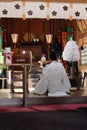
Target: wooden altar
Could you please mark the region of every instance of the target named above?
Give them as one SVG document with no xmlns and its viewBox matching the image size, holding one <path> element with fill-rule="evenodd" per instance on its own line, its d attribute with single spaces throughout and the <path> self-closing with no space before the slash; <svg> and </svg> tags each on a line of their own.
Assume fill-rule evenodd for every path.
<svg viewBox="0 0 87 130">
<path fill-rule="evenodd" d="M 30 61 L 29 57 L 29 53 L 31 50 L 32 54 L 32 59 L 33 61 L 37 61 L 41 59 L 42 51 L 42 50 L 41 46 L 21 46 L 17 48 L 14 48 L 12 51 L 14 52 L 13 57 L 13 63 L 17 62 L 20 63 L 20 62 L 29 63 L 29 59 Z"/>
</svg>

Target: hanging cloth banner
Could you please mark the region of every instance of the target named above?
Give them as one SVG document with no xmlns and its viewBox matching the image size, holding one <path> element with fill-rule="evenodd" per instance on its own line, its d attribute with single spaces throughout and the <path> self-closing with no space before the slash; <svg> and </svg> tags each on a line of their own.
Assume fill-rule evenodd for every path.
<svg viewBox="0 0 87 130">
<path fill-rule="evenodd" d="M 22 18 L 22 14 L 26 14 L 26 18 L 47 18 L 47 14 L 49 14 L 50 19 L 59 19 L 57 18 L 62 19 L 62 18 L 65 19 L 69 19 L 70 17 L 71 21 L 73 19 L 85 19 L 86 21 L 87 17 L 87 5 L 86 3 L 82 4 L 84 3 L 72 3 L 50 2 L 31 2 L 27 0 L 23 0 L 19 1 L 20 0 L 14 0 L 16 1 L 8 2 L 1 2 L 0 0 L 0 18 Z"/>
</svg>

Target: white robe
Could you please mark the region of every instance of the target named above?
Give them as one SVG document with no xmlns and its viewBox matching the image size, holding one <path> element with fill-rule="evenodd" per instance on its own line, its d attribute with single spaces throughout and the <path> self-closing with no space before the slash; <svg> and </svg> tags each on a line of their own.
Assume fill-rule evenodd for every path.
<svg viewBox="0 0 87 130">
<path fill-rule="evenodd" d="M 31 92 L 32 93 L 39 94 L 43 94 L 47 92 L 48 90 L 48 93 L 54 94 L 60 92 L 69 92 L 71 86 L 69 80 L 69 79 L 65 70 L 62 64 L 57 62 L 58 61 L 53 61 L 49 64 L 45 66 L 47 67 L 44 67 L 42 71 L 42 75 L 40 79 L 35 88 L 36 89 Z"/>
<path fill-rule="evenodd" d="M 76 43 L 77 42 L 73 40 L 69 40 L 71 41 L 68 41 L 64 49 L 62 57 L 63 57 L 63 60 L 70 61 L 78 61 L 80 58 L 80 52 L 78 47 Z"/>
</svg>

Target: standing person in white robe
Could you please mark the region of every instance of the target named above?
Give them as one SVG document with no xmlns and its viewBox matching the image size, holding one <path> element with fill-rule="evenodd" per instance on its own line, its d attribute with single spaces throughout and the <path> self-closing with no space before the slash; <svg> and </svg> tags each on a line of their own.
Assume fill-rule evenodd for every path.
<svg viewBox="0 0 87 130">
<path fill-rule="evenodd" d="M 44 67 L 42 71 L 42 75 L 40 79 L 35 88 L 35 90 L 34 90 L 30 93 L 39 94 L 45 94 L 47 91 L 49 96 L 52 95 L 59 95 L 61 94 L 66 95 L 66 93 L 70 92 L 70 89 L 71 85 L 68 78 L 67 74 L 62 64 L 60 63 L 58 63 L 56 53 L 57 52 L 53 51 L 50 53 L 50 64 L 46 65 L 46 67 Z"/>
</svg>

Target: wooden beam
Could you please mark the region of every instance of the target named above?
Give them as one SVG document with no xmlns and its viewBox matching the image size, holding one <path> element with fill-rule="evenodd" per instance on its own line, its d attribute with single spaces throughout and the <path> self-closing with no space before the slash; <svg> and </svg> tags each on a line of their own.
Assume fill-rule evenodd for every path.
<svg viewBox="0 0 87 130">
<path fill-rule="evenodd" d="M 57 2 L 61 3 L 65 2 L 66 3 L 71 3 L 69 2 L 74 3 L 87 3 L 87 0 L 26 0 L 24 1 L 37 2 Z M 19 1 L 23 1 L 21 0 L 0 0 L 0 2 L 8 2 Z"/>
</svg>

